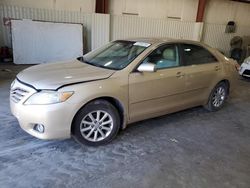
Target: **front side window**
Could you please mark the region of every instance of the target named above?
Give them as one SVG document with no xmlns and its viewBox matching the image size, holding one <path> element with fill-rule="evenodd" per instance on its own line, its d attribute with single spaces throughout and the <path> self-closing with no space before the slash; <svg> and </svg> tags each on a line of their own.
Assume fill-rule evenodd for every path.
<svg viewBox="0 0 250 188">
<path fill-rule="evenodd" d="M 179 66 L 179 57 L 177 47 L 176 45 L 168 45 L 170 44 L 161 46 L 155 50 L 148 56 L 144 59 L 143 63 L 152 63 L 156 65 L 156 69 L 161 69 L 175 67 Z"/>
<path fill-rule="evenodd" d="M 181 47 L 183 58 L 184 64 L 188 66 L 189 65 L 194 65 L 205 64 L 210 63 L 217 62 L 216 58 L 206 49 L 200 46 L 195 45 L 191 44 L 182 44 Z"/>
<path fill-rule="evenodd" d="M 109 69 L 120 70 L 127 66 L 129 64 L 139 55 L 147 48 L 151 45 L 151 44 L 143 42 L 125 41 L 115 41 L 110 43 L 102 48 L 95 51 L 89 53 L 84 56 L 83 56 L 82 60 L 87 63 L 92 65 Z"/>
</svg>

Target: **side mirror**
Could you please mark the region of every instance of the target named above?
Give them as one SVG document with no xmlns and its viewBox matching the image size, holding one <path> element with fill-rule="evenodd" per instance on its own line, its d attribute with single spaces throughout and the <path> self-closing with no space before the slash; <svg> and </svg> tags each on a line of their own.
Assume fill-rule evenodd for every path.
<svg viewBox="0 0 250 188">
<path fill-rule="evenodd" d="M 151 63 L 144 63 L 142 64 L 136 69 L 140 72 L 155 72 L 156 71 L 156 67 L 155 64 Z"/>
</svg>

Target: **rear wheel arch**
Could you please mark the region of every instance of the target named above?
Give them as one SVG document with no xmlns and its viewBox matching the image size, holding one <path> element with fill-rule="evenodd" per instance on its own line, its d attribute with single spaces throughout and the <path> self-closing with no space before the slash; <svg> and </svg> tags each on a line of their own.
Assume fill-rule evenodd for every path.
<svg viewBox="0 0 250 188">
<path fill-rule="evenodd" d="M 220 81 L 212 88 L 207 100 L 206 104 L 204 106 L 207 110 L 212 111 L 216 111 L 222 107 L 225 101 L 229 94 L 230 86 L 230 82 L 226 79 L 224 79 Z M 215 91 L 217 87 L 220 87 L 221 86 L 225 87 L 226 91 L 225 90 L 226 95 L 225 93 L 225 98 L 223 103 L 222 106 L 221 106 L 217 108 L 213 107 L 211 104 L 212 96 L 213 96 Z"/>
<path fill-rule="evenodd" d="M 217 85 L 221 83 L 222 83 L 226 84 L 227 88 L 227 94 L 229 95 L 230 88 L 230 84 L 229 80 L 225 79 L 222 80 L 215 85 Z"/>
<path fill-rule="evenodd" d="M 230 87 L 230 83 L 228 79 L 223 79 L 221 80 L 214 85 L 210 90 L 210 92 L 209 97 L 210 95 L 216 86 L 220 84 L 221 83 L 222 83 L 226 84 L 227 88 L 227 93 L 229 96 Z"/>
</svg>

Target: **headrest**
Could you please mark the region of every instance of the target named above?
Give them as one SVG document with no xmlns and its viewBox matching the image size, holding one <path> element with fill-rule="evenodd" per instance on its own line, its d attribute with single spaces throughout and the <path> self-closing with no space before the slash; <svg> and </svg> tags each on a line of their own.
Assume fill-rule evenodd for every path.
<svg viewBox="0 0 250 188">
<path fill-rule="evenodd" d="M 173 61 L 177 60 L 175 58 L 175 52 L 173 48 L 168 48 L 164 50 L 162 55 L 164 59 Z"/>
</svg>

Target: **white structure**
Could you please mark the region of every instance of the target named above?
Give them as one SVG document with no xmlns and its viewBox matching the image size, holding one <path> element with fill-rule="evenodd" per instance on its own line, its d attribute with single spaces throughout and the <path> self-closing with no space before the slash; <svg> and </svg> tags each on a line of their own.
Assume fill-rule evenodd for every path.
<svg viewBox="0 0 250 188">
<path fill-rule="evenodd" d="M 14 63 L 19 64 L 35 64 L 46 63 L 55 61 L 70 60 L 82 56 L 83 52 L 82 24 L 66 24 L 58 23 L 40 22 L 28 20 L 12 20 L 12 41 L 13 47 Z"/>
</svg>

